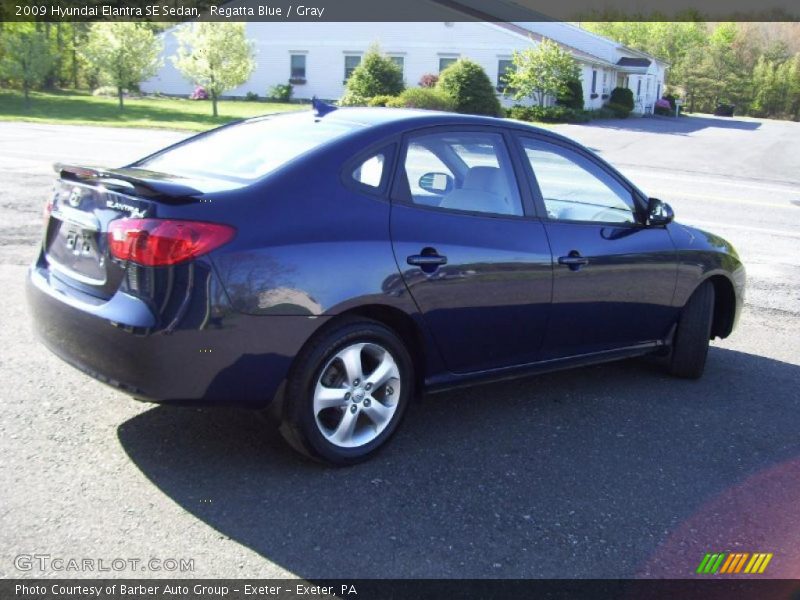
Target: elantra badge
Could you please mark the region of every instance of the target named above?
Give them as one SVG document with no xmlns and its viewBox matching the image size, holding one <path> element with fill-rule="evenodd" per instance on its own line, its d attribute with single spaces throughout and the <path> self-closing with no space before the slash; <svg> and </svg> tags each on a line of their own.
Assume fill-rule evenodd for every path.
<svg viewBox="0 0 800 600">
<path fill-rule="evenodd" d="M 129 212 L 131 217 L 136 218 L 140 218 L 144 217 L 146 213 L 146 209 L 142 209 L 125 203 L 113 200 L 106 200 L 106 207 L 117 210 L 125 211 Z"/>
</svg>

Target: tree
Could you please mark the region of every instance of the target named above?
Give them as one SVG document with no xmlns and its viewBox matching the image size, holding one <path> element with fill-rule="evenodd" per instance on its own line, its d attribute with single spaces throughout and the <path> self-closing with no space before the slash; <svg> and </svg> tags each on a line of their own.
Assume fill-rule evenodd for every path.
<svg viewBox="0 0 800 600">
<path fill-rule="evenodd" d="M 124 109 L 124 90 L 136 87 L 143 80 L 155 75 L 162 63 L 159 57 L 162 47 L 161 40 L 155 36 L 150 29 L 134 22 L 101 22 L 93 25 L 89 33 L 88 43 L 83 53 L 89 63 L 97 72 L 101 81 L 117 88 L 120 111 Z"/>
<path fill-rule="evenodd" d="M 787 97 L 789 80 L 787 70 L 782 66 L 771 60 L 765 55 L 761 55 L 758 59 L 751 76 L 753 91 L 751 111 L 758 116 L 768 116 L 777 115 L 783 112 Z"/>
<path fill-rule="evenodd" d="M 49 72 L 53 63 L 53 58 L 48 41 L 44 33 L 37 30 L 33 23 L 20 23 L 7 23 L 0 38 L 0 78 L 9 80 L 20 85 L 24 93 L 25 106 L 30 107 L 30 90 L 40 85 Z"/>
<path fill-rule="evenodd" d="M 800 51 L 794 55 L 794 56 L 787 64 L 788 87 L 789 89 L 786 104 L 786 112 L 796 121 L 800 116 Z"/>
<path fill-rule="evenodd" d="M 517 101 L 529 97 L 535 99 L 542 108 L 548 96 L 556 97 L 569 93 L 569 81 L 580 80 L 580 71 L 577 63 L 570 53 L 563 49 L 557 43 L 544 38 L 537 48 L 528 48 L 520 52 L 515 50 L 512 58 L 513 68 L 505 77 L 505 82 L 509 89 L 514 90 L 512 95 Z"/>
<path fill-rule="evenodd" d="M 217 102 L 221 94 L 246 82 L 255 68 L 253 44 L 246 37 L 245 23 L 199 22 L 177 28 L 175 35 L 179 43 L 177 55 L 172 57 L 173 65 L 192 83 L 203 86 L 211 96 L 213 116 L 218 116 Z"/>
<path fill-rule="evenodd" d="M 690 112 L 695 112 L 698 101 L 698 97 L 701 93 L 703 89 L 704 83 L 707 78 L 706 69 L 704 62 L 706 55 L 704 47 L 696 46 L 689 51 L 680 65 L 672 70 L 671 81 L 682 88 L 685 98 L 688 102 L 687 110 Z"/>
<path fill-rule="evenodd" d="M 709 38 L 709 42 L 700 65 L 700 74 L 701 94 L 705 99 L 707 109 L 713 110 L 718 104 L 733 104 L 740 106 L 746 103 L 747 95 L 749 91 L 741 58 L 736 52 L 737 28 L 736 23 L 720 23 L 715 29 Z"/>
<path fill-rule="evenodd" d="M 382 95 L 395 96 L 404 91 L 405 87 L 402 70 L 390 57 L 381 54 L 379 46 L 375 44 L 370 47 L 359 64 L 347 80 L 346 95 L 367 100 L 373 97 Z"/>
<path fill-rule="evenodd" d="M 625 21 L 615 22 L 611 21 L 582 23 L 582 27 L 595 33 L 611 38 L 626 46 L 649 53 L 666 61 L 671 65 L 668 76 L 682 63 L 686 55 L 691 49 L 704 44 L 708 36 L 708 24 L 698 21 L 702 16 L 691 11 L 682 11 L 675 15 L 676 18 L 667 20 L 656 19 L 645 21 Z"/>
<path fill-rule="evenodd" d="M 567 92 L 563 92 L 559 94 L 556 100 L 556 104 L 577 110 L 582 110 L 584 106 L 583 87 L 582 82 L 578 79 L 567 81 Z"/>
<path fill-rule="evenodd" d="M 453 98 L 456 104 L 456 110 L 461 113 L 495 116 L 500 114 L 500 104 L 495 93 L 494 86 L 486 73 L 480 65 L 470 60 L 462 58 L 453 63 L 441 72 L 435 89 L 445 93 Z"/>
</svg>

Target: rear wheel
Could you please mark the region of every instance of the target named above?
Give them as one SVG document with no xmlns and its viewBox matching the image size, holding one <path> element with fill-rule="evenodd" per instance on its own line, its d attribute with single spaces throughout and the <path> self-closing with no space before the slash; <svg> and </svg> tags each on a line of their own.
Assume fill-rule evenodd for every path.
<svg viewBox="0 0 800 600">
<path fill-rule="evenodd" d="M 704 282 L 693 294 L 682 310 L 674 337 L 669 369 L 671 374 L 679 377 L 696 379 L 702 376 L 707 358 L 713 315 L 715 295 L 713 285 L 709 282 Z"/>
<path fill-rule="evenodd" d="M 377 322 L 361 319 L 344 321 L 319 337 L 300 356 L 287 385 L 286 396 L 287 403 L 280 429 L 285 439 L 296 449 L 309 457 L 336 465 L 348 465 L 367 459 L 386 443 L 399 425 L 412 391 L 412 362 L 401 340 L 389 329 Z"/>
</svg>

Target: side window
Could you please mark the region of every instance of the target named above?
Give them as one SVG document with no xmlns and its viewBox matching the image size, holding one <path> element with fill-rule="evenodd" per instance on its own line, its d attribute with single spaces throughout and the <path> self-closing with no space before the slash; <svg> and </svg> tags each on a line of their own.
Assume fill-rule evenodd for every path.
<svg viewBox="0 0 800 600">
<path fill-rule="evenodd" d="M 487 133 L 443 133 L 415 137 L 409 144 L 404 164 L 411 195 L 411 201 L 418 204 L 452 210 L 478 212 L 505 215 L 523 215 L 522 203 L 510 159 L 502 135 Z"/>
<path fill-rule="evenodd" d="M 364 185 L 375 188 L 379 187 L 382 180 L 384 167 L 386 160 L 384 153 L 378 153 L 369 158 L 362 163 L 353 171 L 352 176 L 354 180 Z"/>
<path fill-rule="evenodd" d="M 413 141 L 408 145 L 405 163 L 405 167 L 413 203 L 428 206 L 440 206 L 443 195 L 447 190 L 449 185 L 451 190 L 454 179 L 453 172 L 429 149 L 420 143 Z"/>
<path fill-rule="evenodd" d="M 523 145 L 543 198 L 548 217 L 552 219 L 576 221 L 590 221 L 616 223 L 635 223 L 635 205 L 632 195 L 625 187 L 594 163 L 577 153 L 561 146 L 528 139 L 524 139 Z"/>
</svg>

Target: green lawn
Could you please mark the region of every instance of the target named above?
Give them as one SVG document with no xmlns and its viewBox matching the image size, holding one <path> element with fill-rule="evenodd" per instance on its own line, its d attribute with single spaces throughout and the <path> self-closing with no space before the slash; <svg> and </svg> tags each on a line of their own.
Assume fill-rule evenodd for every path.
<svg viewBox="0 0 800 600">
<path fill-rule="evenodd" d="M 145 128 L 161 128 L 200 131 L 237 119 L 272 113 L 306 109 L 309 105 L 266 102 L 222 101 L 218 103 L 219 117 L 211 117 L 211 101 L 196 101 L 184 99 L 151 97 L 125 99 L 124 111 L 119 111 L 117 98 L 95 97 L 88 92 L 68 91 L 51 93 L 31 92 L 31 108 L 25 108 L 22 92 L 0 89 L 0 121 L 25 121 L 45 123 Z"/>
</svg>

